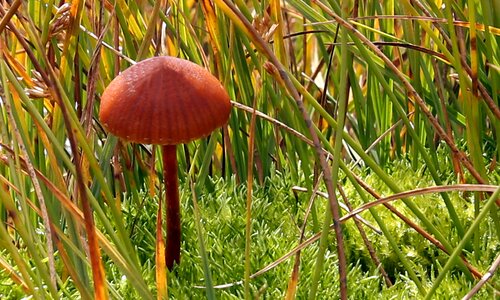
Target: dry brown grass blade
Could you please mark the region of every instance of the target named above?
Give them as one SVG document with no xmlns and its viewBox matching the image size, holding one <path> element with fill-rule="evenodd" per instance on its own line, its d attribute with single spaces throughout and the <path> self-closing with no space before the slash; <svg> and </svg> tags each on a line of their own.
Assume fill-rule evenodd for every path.
<svg viewBox="0 0 500 300">
<path fill-rule="evenodd" d="M 76 192 L 81 203 L 84 216 L 85 229 L 87 233 L 87 235 L 92 271 L 94 282 L 94 294 L 96 299 L 107 299 L 108 295 L 106 281 L 96 232 L 96 228 L 94 223 L 92 210 L 86 191 L 86 184 L 82 175 L 84 174 L 83 163 L 84 162 L 83 157 L 79 155 L 76 138 L 72 130 L 73 127 L 69 119 L 70 118 L 66 107 L 61 100 L 59 102 L 67 131 L 71 149 L 77 163 L 75 164 L 77 176 L 76 177 L 77 188 Z"/>
<path fill-rule="evenodd" d="M 438 18 L 427 16 L 398 15 L 378 15 L 376 16 L 365 16 L 359 17 L 349 18 L 349 20 L 361 20 L 376 19 L 380 20 L 383 19 L 406 20 L 418 20 L 434 22 L 439 23 L 445 23 L 449 20 L 442 18 Z M 476 23 L 475 26 L 471 26 L 471 22 L 455 20 L 454 19 L 453 24 L 457 26 L 468 28 L 476 27 L 474 28 L 480 31 L 485 31 L 485 24 Z M 493 27 L 488 25 L 488 30 L 493 34 L 500 35 L 500 28 Z"/>
<path fill-rule="evenodd" d="M 291 276 L 289 280 L 287 289 L 286 298 L 288 300 L 295 299 L 296 293 L 299 277 L 301 253 L 299 249 L 295 256 L 295 260 Z M 310 214 L 320 186 L 320 184 L 322 181 L 323 173 L 320 173 L 317 178 L 317 180 L 310 198 L 304 217 L 304 220 L 300 232 L 299 244 L 302 243 L 305 236 L 305 232 L 308 219 Z"/>
<path fill-rule="evenodd" d="M 296 298 L 296 292 L 298 284 L 299 277 L 300 257 L 300 252 L 297 252 L 296 257 L 295 255 L 295 260 L 291 276 L 289 280 L 285 297 L 286 300 L 292 300 Z"/>
<path fill-rule="evenodd" d="M 0 257 L 0 269 L 4 271 L 8 277 L 9 276 L 13 282 L 21 286 L 21 287 L 25 293 L 29 294 L 30 292 L 28 287 L 22 278 L 17 272 L 8 262 L 3 259 L 3 257 Z"/>
<path fill-rule="evenodd" d="M 355 218 L 378 234 L 382 234 L 382 232 L 377 228 L 365 219 L 358 215 Z M 307 189 L 302 187 L 295 186 L 291 188 L 294 192 L 298 191 L 303 192 L 307 192 L 308 190 Z M 329 197 L 326 193 L 316 190 L 312 191 L 318 195 L 326 199 Z M 346 204 L 340 203 L 341 208 L 347 212 L 351 212 L 352 208 L 351 210 Z"/>
<path fill-rule="evenodd" d="M 499 254 L 491 266 L 486 273 L 482 276 L 480 280 L 462 299 L 463 300 L 467 300 L 472 299 L 472 297 L 480 290 L 483 285 L 487 283 L 487 281 L 491 279 L 500 265 L 500 256 Z"/>
<path fill-rule="evenodd" d="M 341 220 L 344 221 L 366 210 L 375 206 L 399 199 L 410 197 L 423 195 L 432 193 L 436 193 L 458 191 L 483 192 L 487 192 L 494 193 L 498 187 L 493 185 L 475 184 L 457 184 L 459 185 L 439 186 L 428 187 L 407 191 L 378 199 L 375 201 L 367 203 L 355 209 L 348 214 L 342 217 Z"/>
<path fill-rule="evenodd" d="M 288 132 L 301 140 L 314 148 L 314 143 L 304 135 L 298 131 L 278 120 L 269 116 L 268 115 L 257 110 L 255 110 L 255 114 L 259 117 L 272 123 L 277 126 L 282 128 Z M 231 101 L 232 106 L 250 113 L 253 113 L 253 109 L 250 107 L 240 103 L 233 101 Z M 322 151 L 331 159 L 333 155 L 326 150 L 326 149 L 322 148 Z"/>
<path fill-rule="evenodd" d="M 318 233 L 313 236 L 302 243 L 295 247 L 290 251 L 281 257 L 265 267 L 250 276 L 251 279 L 255 278 L 271 270 L 288 259 L 289 258 L 297 253 L 297 252 L 302 250 L 309 246 L 313 243 L 317 241 L 321 237 L 321 233 Z M 219 289 L 228 288 L 237 285 L 241 285 L 244 281 L 240 281 L 236 282 L 230 283 L 214 286 L 214 288 Z"/>
<path fill-rule="evenodd" d="M 369 239 L 360 221 L 356 218 L 353 218 L 354 221 L 357 228 L 373 262 L 375 266 L 383 276 L 385 282 L 387 287 L 390 288 L 393 284 L 383 265 L 377 255 L 375 249 Z M 348 211 L 352 211 L 353 209 L 347 196 L 344 191 L 343 187 L 339 183 L 338 189 L 344 201 L 344 202 L 348 209 Z"/>
<path fill-rule="evenodd" d="M 379 234 L 381 234 L 380 230 L 376 228 L 367 221 L 357 214 L 354 219 L 355 223 L 364 242 L 375 265 L 380 271 L 388 287 L 392 286 L 392 283 L 387 273 L 381 264 L 370 241 L 369 241 L 363 228 L 360 223 L 364 223 L 367 226 L 372 229 Z M 349 204 L 349 202 L 341 186 L 339 184 L 338 189 L 344 200 L 346 204 L 341 206 L 348 212 L 352 211 L 352 207 Z M 317 194 L 325 198 L 328 196 L 325 193 L 315 190 L 312 195 Z M 305 189 L 294 187 L 294 191 L 296 190 L 307 191 Z"/>
<path fill-rule="evenodd" d="M 454 142 L 454 138 L 452 130 L 452 126 L 449 117 L 448 111 L 446 108 L 445 90 L 444 83 L 444 79 L 441 71 L 435 59 L 432 62 L 432 66 L 435 73 L 435 79 L 437 91 L 439 98 L 443 115 L 446 131 Z M 465 177 L 463 173 L 463 168 L 461 167 L 459 159 L 455 153 L 452 153 L 451 157 L 454 170 L 458 177 L 458 181 L 461 183 L 465 183 Z"/>
<path fill-rule="evenodd" d="M 98 35 L 97 43 L 91 58 L 89 72 L 88 70 L 87 91 L 87 99 L 85 108 L 85 112 L 82 117 L 83 127 L 85 131 L 88 138 L 91 139 L 91 134 L 93 115 L 94 106 L 96 90 L 96 83 L 99 77 L 99 65 L 101 57 L 101 49 L 103 45 L 103 41 L 105 34 L 108 30 L 111 23 L 108 22 L 104 27 L 103 24 L 103 8 L 104 7 L 100 6 L 100 10 L 97 19 L 93 21 L 96 23 L 94 26 L 97 30 L 97 37 Z"/>
<path fill-rule="evenodd" d="M 12 3 L 12 4 L 6 12 L 0 21 L 0 33 L 1 35 L 3 31 L 14 15 L 15 14 L 22 3 L 22 0 L 16 0 L 16 1 Z"/>
<path fill-rule="evenodd" d="M 439 241 L 433 236 L 418 225 L 396 209 L 396 208 L 388 203 L 381 203 L 389 210 L 431 243 L 444 252 L 444 253 L 449 254 L 449 252 L 440 241 Z M 368 186 L 368 185 L 359 178 L 353 174 L 358 183 L 369 193 L 378 200 L 382 199 L 382 197 Z M 472 273 L 474 277 L 479 278 L 482 276 L 479 270 L 478 270 L 468 262 L 465 258 L 461 256 L 460 258 L 467 269 Z M 434 190 L 437 192 L 443 192 L 447 186 L 441 186 Z M 412 191 L 407 191 L 399 194 L 410 194 L 416 191 L 419 193 L 414 195 L 420 195 L 420 194 L 419 189 Z M 397 197 L 394 199 L 394 195 L 389 198 L 393 199 L 391 200 L 402 199 L 405 197 Z M 468 186 L 484 187 L 486 185 L 465 185 Z M 353 217 L 350 213 L 348 217 Z M 431 187 L 431 188 L 437 188 L 435 187 Z M 357 210 L 356 208 L 353 212 Z M 364 205 L 368 205 L 368 203 Z M 343 217 L 347 217 L 347 215 Z"/>
<path fill-rule="evenodd" d="M 73 263 L 68 255 L 64 244 L 61 242 L 60 237 L 64 235 L 62 231 L 57 228 L 53 227 L 53 232 L 56 232 L 54 240 L 55 240 L 56 245 L 59 252 L 58 253 L 64 263 L 65 269 L 67 270 L 75 284 L 81 294 L 81 298 L 87 300 L 92 298 L 86 286 L 81 282 L 80 277 L 76 273 Z"/>
</svg>

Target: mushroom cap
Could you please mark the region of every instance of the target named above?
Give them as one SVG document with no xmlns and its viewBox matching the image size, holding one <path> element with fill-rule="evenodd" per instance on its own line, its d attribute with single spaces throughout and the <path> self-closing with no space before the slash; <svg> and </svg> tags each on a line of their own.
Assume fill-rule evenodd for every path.
<svg viewBox="0 0 500 300">
<path fill-rule="evenodd" d="M 125 70 L 112 81 L 102 94 L 100 108 L 99 117 L 103 125 L 108 131 L 125 140 L 138 143 L 166 145 L 184 143 L 207 136 L 214 130 L 227 122 L 231 109 L 230 98 L 218 79 L 203 68 L 189 61 L 169 56 L 161 56 L 144 60 Z"/>
</svg>

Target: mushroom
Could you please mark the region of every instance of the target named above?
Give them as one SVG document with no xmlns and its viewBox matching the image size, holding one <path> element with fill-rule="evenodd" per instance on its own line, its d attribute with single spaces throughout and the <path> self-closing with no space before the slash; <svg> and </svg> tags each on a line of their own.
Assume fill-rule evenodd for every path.
<svg viewBox="0 0 500 300">
<path fill-rule="evenodd" d="M 166 56 L 161 56 L 144 60 L 130 67 L 115 78 L 104 91 L 101 98 L 99 117 L 105 129 L 124 140 L 131 142 L 149 144 L 157 144 L 162 146 L 163 172 L 166 194 L 166 227 L 167 231 L 166 246 L 166 265 L 171 270 L 174 264 L 180 262 L 180 242 L 181 234 L 177 160 L 176 155 L 176 145 L 207 136 L 213 131 L 227 123 L 230 113 L 231 106 L 229 96 L 219 81 L 205 69 L 187 60 Z"/>
</svg>

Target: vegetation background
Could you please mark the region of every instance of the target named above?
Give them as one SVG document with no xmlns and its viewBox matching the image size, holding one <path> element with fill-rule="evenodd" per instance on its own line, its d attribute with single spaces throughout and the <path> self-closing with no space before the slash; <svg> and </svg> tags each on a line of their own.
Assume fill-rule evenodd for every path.
<svg viewBox="0 0 500 300">
<path fill-rule="evenodd" d="M 437 1 L 416 0 L 386 1 L 274 0 L 264 1 L 220 0 L 136 1 L 22 1 L 0 1 L 0 221 L 0 299 L 84 298 L 210 298 L 362 299 L 375 298 L 498 298 L 500 279 L 496 273 L 500 260 L 499 169 L 500 147 L 500 53 L 500 2 L 483 0 Z M 182 57 L 202 65 L 221 80 L 234 102 L 229 124 L 206 139 L 178 147 L 181 184 L 183 240 L 181 264 L 169 273 L 156 260 L 161 239 L 157 239 L 157 213 L 163 192 L 160 153 L 156 146 L 125 143 L 106 133 L 98 119 L 100 96 L 113 77 L 135 62 L 157 55 Z"/>
</svg>

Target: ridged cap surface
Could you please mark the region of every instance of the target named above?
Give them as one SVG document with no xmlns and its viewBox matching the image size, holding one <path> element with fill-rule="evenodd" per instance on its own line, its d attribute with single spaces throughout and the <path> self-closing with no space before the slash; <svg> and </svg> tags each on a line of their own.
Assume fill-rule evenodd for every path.
<svg viewBox="0 0 500 300">
<path fill-rule="evenodd" d="M 150 144 L 175 144 L 184 143 L 207 136 L 214 130 L 227 122 L 231 109 L 230 98 L 219 81 L 205 69 L 189 61 L 177 58 L 165 56 L 160 56 L 141 61 L 127 69 L 115 78 L 105 90 L 101 97 L 99 117 L 103 125 L 108 131 L 121 138 L 132 142 Z"/>
</svg>

